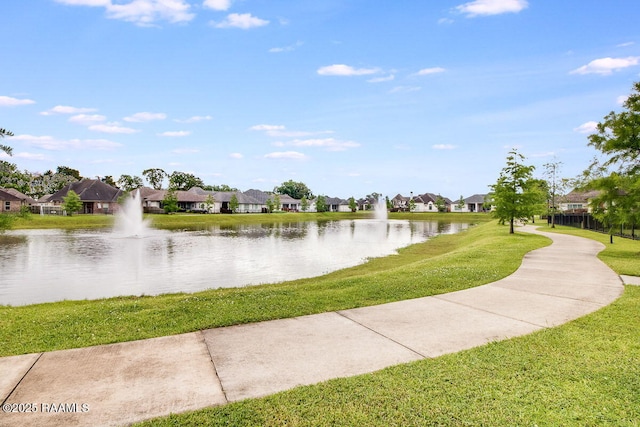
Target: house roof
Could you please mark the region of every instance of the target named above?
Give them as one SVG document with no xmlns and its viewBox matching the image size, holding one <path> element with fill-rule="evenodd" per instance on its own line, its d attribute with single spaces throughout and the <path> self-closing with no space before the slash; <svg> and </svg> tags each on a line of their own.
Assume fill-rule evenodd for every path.
<svg viewBox="0 0 640 427">
<path fill-rule="evenodd" d="M 15 197 L 20 201 L 24 201 L 29 204 L 33 204 L 37 202 L 32 198 L 13 188 L 0 188 L 0 190 L 11 195 Z M 2 199 L 5 200 L 9 200 L 7 199 Z"/>
<path fill-rule="evenodd" d="M 486 194 L 476 194 L 464 199 L 464 202 L 467 203 L 484 203 L 486 196 Z"/>
<path fill-rule="evenodd" d="M 560 198 L 563 203 L 587 203 L 589 199 L 598 196 L 601 192 L 598 190 L 586 191 L 582 192 L 574 190 Z"/>
<path fill-rule="evenodd" d="M 123 193 L 122 190 L 116 188 L 99 180 L 89 179 L 83 179 L 83 180 L 71 183 L 67 185 L 62 189 L 52 195 L 50 199 L 52 201 L 63 201 L 63 198 L 67 196 L 68 192 L 72 190 L 79 195 L 81 201 L 86 202 L 117 202 L 118 197 Z"/>
<path fill-rule="evenodd" d="M 20 201 L 21 199 L 13 194 L 12 194 L 6 190 L 8 189 L 0 188 L 0 200 L 5 201 Z"/>
</svg>

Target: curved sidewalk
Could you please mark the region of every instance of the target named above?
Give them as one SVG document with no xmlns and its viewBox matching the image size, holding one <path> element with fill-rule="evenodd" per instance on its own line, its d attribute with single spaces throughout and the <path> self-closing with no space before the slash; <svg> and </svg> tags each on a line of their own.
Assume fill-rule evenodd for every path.
<svg viewBox="0 0 640 427">
<path fill-rule="evenodd" d="M 247 398 L 264 396 L 301 385 L 372 372 L 388 366 L 450 353 L 556 326 L 594 311 L 612 302 L 623 293 L 621 278 L 595 257 L 605 246 L 592 240 L 567 235 L 541 232 L 528 225 L 520 230 L 546 235 L 553 240 L 553 245 L 529 252 L 516 273 L 494 283 L 453 293 L 349 310 L 207 330 L 186 334 L 110 345 L 0 358 L 0 396 L 4 410 L 26 412 L 0 412 L 0 426 L 77 426 L 123 425 L 163 415 L 219 405 Z"/>
</svg>

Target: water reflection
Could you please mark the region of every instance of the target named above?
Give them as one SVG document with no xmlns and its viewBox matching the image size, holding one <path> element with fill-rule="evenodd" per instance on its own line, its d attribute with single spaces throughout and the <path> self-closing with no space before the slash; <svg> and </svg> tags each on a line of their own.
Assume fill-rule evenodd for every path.
<svg viewBox="0 0 640 427">
<path fill-rule="evenodd" d="M 177 292 L 193 292 L 210 288 L 246 286 L 316 276 L 364 262 L 368 258 L 393 254 L 398 248 L 423 241 L 436 234 L 459 232 L 469 225 L 422 221 L 414 222 L 400 221 L 346 220 L 342 221 L 300 222 L 230 226 L 216 226 L 205 230 L 179 231 L 155 230 L 143 238 L 124 238 L 107 230 L 16 230 L 4 235 L 18 243 L 0 245 L 0 304 L 20 305 L 68 299 L 92 299 L 124 295 L 152 295 Z"/>
</svg>

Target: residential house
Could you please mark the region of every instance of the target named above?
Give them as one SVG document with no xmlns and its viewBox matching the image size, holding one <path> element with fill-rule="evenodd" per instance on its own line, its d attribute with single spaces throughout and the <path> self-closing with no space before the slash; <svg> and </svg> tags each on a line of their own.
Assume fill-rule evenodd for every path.
<svg viewBox="0 0 640 427">
<path fill-rule="evenodd" d="M 471 196 L 464 199 L 465 206 L 461 212 L 485 212 L 488 210 L 484 206 L 487 194 L 476 194 Z"/>
<path fill-rule="evenodd" d="M 591 199 L 599 194 L 599 190 L 588 191 L 582 192 L 574 190 L 564 196 L 559 197 L 558 210 L 564 213 L 577 213 L 592 212 L 589 203 Z"/>
<path fill-rule="evenodd" d="M 119 210 L 118 198 L 123 194 L 123 191 L 101 181 L 92 179 L 83 179 L 83 180 L 71 183 L 67 185 L 62 189 L 51 195 L 49 200 L 54 206 L 58 206 L 62 205 L 69 192 L 73 191 L 78 194 L 82 203 L 82 207 L 79 213 L 90 214 L 113 214 Z"/>
<path fill-rule="evenodd" d="M 30 207 L 35 205 L 36 201 L 32 198 L 13 188 L 0 188 L 0 201 L 1 203 L 0 212 L 20 212 L 23 206 Z"/>
</svg>

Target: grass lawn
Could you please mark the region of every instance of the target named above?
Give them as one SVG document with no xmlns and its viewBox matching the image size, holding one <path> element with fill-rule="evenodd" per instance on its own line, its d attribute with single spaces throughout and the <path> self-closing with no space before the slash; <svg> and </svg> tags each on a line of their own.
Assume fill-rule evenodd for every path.
<svg viewBox="0 0 640 427">
<path fill-rule="evenodd" d="M 640 323 L 638 319 L 640 304 L 640 287 L 627 286 L 622 297 L 610 305 L 596 312 L 561 326 L 513 339 L 494 343 L 458 353 L 387 368 L 376 373 L 329 381 L 317 385 L 300 387 L 270 396 L 158 419 L 139 424 L 145 426 L 403 426 L 411 425 L 430 426 L 640 426 Z M 618 239 L 610 246 L 607 235 L 558 227 L 554 231 L 587 236 L 608 244 L 599 257 L 619 273 L 639 274 L 640 242 Z M 485 259 L 494 261 L 493 254 Z"/>
<path fill-rule="evenodd" d="M 367 263 L 319 277 L 259 286 L 212 290 L 190 294 L 171 294 L 153 297 L 125 297 L 86 301 L 71 301 L 23 306 L 0 306 L 0 355 L 4 356 L 127 341 L 188 332 L 210 328 L 345 309 L 444 293 L 476 286 L 497 280 L 515 271 L 525 253 L 535 248 L 549 244 L 549 240 L 543 237 L 524 233 L 509 236 L 507 227 L 497 227 L 493 221 L 472 228 L 459 234 L 438 236 L 425 242 L 401 249 L 398 255 L 372 259 Z"/>
</svg>

